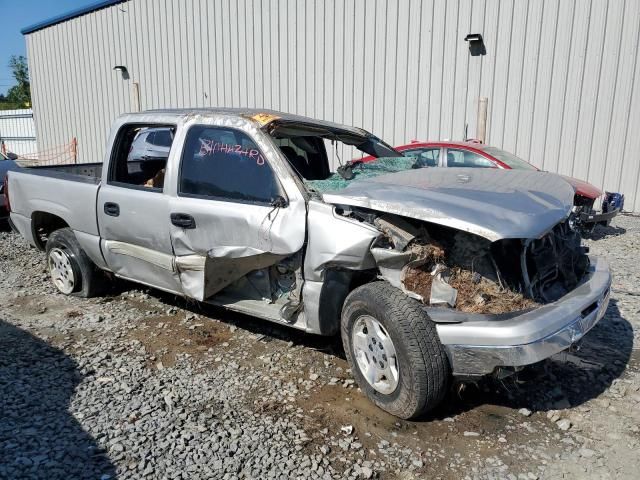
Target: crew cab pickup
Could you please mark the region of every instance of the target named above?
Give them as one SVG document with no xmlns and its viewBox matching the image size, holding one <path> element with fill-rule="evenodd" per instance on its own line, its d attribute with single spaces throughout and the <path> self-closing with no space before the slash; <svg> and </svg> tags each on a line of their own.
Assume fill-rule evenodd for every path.
<svg viewBox="0 0 640 480">
<path fill-rule="evenodd" d="M 511 372 L 567 349 L 580 340 L 605 313 L 612 278 L 604 261 L 589 257 L 568 220 L 575 190 L 561 177 L 544 172 L 519 170 L 428 169 L 362 129 L 273 111 L 214 109 L 148 111 L 121 116 L 113 125 L 103 163 L 25 168 L 9 172 L 6 188 L 11 223 L 29 243 L 45 251 L 52 282 L 61 293 L 86 297 L 98 294 L 105 281 L 114 276 L 321 335 L 340 333 L 353 374 L 362 391 L 381 408 L 404 419 L 419 416 L 441 402 L 454 375 L 466 377 Z M 355 150 L 378 159 L 370 162 L 349 161 L 331 172 L 329 154 L 345 158 Z"/>
</svg>

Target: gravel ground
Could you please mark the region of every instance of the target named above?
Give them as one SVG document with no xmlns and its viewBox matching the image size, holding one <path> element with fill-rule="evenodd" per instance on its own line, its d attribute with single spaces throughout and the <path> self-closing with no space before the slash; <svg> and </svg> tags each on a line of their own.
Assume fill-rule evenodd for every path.
<svg viewBox="0 0 640 480">
<path fill-rule="evenodd" d="M 57 295 L 45 272 L 43 254 L 27 246 L 17 234 L 0 232 L 0 478 L 389 478 L 487 479 L 492 478 L 636 478 L 640 465 L 640 386 L 638 345 L 640 328 L 640 217 L 621 216 L 608 228 L 600 228 L 588 242 L 593 253 L 607 257 L 614 271 L 614 289 L 607 315 L 586 337 L 580 351 L 525 370 L 517 379 L 491 380 L 455 386 L 443 407 L 421 422 L 400 421 L 373 407 L 354 385 L 337 339 L 315 337 L 121 282 L 104 298 L 85 300 Z"/>
</svg>

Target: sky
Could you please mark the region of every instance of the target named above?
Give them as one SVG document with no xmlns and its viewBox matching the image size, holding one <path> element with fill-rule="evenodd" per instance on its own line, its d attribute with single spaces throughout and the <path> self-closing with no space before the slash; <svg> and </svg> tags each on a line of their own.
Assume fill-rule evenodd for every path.
<svg viewBox="0 0 640 480">
<path fill-rule="evenodd" d="M 31 25 L 81 7 L 95 3 L 97 0 L 0 0 L 0 93 L 5 94 L 9 88 L 15 84 L 8 65 L 11 55 L 26 55 L 25 37 L 19 32 L 24 28 Z"/>
</svg>

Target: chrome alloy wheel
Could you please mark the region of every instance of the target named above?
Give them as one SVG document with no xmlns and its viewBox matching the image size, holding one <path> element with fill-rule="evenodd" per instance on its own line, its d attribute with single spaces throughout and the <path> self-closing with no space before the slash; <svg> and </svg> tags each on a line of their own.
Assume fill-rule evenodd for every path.
<svg viewBox="0 0 640 480">
<path fill-rule="evenodd" d="M 51 278 L 54 284 L 59 291 L 64 294 L 69 294 L 73 292 L 76 283 L 75 280 L 75 276 L 69 255 L 63 250 L 59 248 L 53 248 L 49 251 L 48 258 L 48 265 Z"/>
<path fill-rule="evenodd" d="M 390 336 L 380 322 L 368 315 L 362 315 L 355 320 L 352 332 L 352 343 L 355 360 L 362 374 L 372 388 L 383 394 L 390 394 L 396 389 L 399 379 L 399 369 L 396 351 Z"/>
</svg>

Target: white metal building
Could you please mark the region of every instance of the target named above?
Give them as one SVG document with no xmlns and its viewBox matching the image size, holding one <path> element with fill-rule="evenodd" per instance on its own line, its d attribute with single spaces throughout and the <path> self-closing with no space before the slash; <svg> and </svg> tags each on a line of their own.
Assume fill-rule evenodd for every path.
<svg viewBox="0 0 640 480">
<path fill-rule="evenodd" d="M 0 110 L 0 149 L 20 155 L 26 155 L 34 153 L 37 149 L 33 113 L 31 109 L 17 109 L 15 110 Z"/>
<path fill-rule="evenodd" d="M 640 82 L 639 62 L 640 2 L 636 0 L 110 0 L 25 28 L 39 149 L 46 149 L 77 136 L 79 161 L 100 161 L 110 122 L 118 113 L 140 109 L 199 106 L 266 107 L 356 125 L 372 131 L 392 144 L 402 144 L 414 139 L 461 139 L 476 136 L 478 98 L 488 97 L 487 143 L 509 150 L 542 168 L 585 179 L 598 186 L 627 194 L 626 209 L 640 210 Z M 486 55 L 472 56 L 465 36 L 478 33 L 483 36 Z"/>
</svg>

